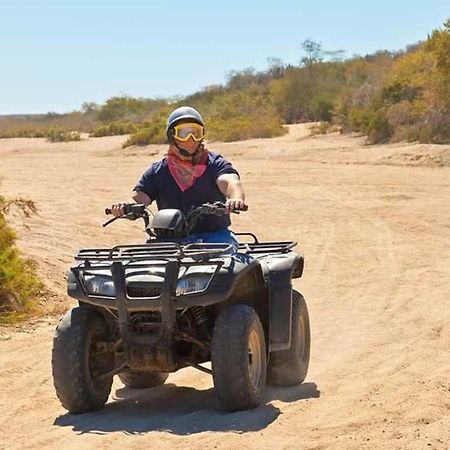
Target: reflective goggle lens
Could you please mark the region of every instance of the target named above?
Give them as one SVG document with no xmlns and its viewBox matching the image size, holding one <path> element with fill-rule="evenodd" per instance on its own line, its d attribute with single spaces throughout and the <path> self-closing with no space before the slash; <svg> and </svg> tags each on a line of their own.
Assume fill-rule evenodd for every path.
<svg viewBox="0 0 450 450">
<path fill-rule="evenodd" d="M 179 140 L 183 141 L 187 141 L 191 136 L 196 141 L 201 141 L 204 137 L 204 127 L 198 124 L 194 123 L 184 123 L 174 127 L 175 132 L 174 136 Z"/>
</svg>

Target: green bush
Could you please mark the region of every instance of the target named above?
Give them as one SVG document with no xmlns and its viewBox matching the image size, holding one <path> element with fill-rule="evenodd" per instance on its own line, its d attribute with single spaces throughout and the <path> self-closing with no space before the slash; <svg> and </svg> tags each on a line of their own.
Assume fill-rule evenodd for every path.
<svg viewBox="0 0 450 450">
<path fill-rule="evenodd" d="M 109 99 L 99 108 L 97 117 L 102 122 L 106 124 L 116 121 L 133 122 L 140 122 L 156 114 L 167 106 L 167 101 L 162 99 L 155 99 L 135 98 L 126 95 L 124 96 L 117 96 Z"/>
<path fill-rule="evenodd" d="M 50 127 L 51 128 L 19 128 L 0 131 L 0 139 L 15 138 L 47 138 L 48 141 L 53 142 L 60 142 L 77 141 L 81 140 L 81 134 L 77 131 L 68 131 L 63 129 Z"/>
<path fill-rule="evenodd" d="M 45 130 L 33 128 L 14 128 L 12 129 L 0 131 L 0 139 L 19 138 L 42 138 L 47 136 Z"/>
<path fill-rule="evenodd" d="M 40 293 L 43 286 L 36 274 L 36 263 L 29 259 L 23 258 L 16 246 L 15 247 L 16 236 L 14 232 L 6 222 L 5 214 L 12 207 L 18 207 L 26 216 L 36 211 L 36 207 L 32 202 L 19 199 L 12 201 L 8 201 L 4 198 L 0 196 L 0 322 L 9 322 L 12 318 L 29 313 L 36 310 L 36 300 Z"/>
<path fill-rule="evenodd" d="M 121 135 L 134 134 L 137 130 L 137 125 L 130 122 L 124 122 L 117 121 L 104 125 L 103 125 L 95 129 L 89 136 L 97 137 L 108 136 Z"/>
<path fill-rule="evenodd" d="M 349 110 L 348 115 L 348 125 L 352 130 L 365 132 L 371 119 L 371 115 L 368 110 L 354 107 Z"/>
<path fill-rule="evenodd" d="M 267 114 L 264 115 L 256 114 L 254 115 L 235 115 L 225 120 L 218 116 L 209 119 L 207 123 L 206 134 L 206 139 L 226 142 L 250 139 L 253 138 L 266 138 L 284 135 L 288 131 L 282 126 L 281 121 L 277 119 L 276 115 L 274 116 Z"/>
<path fill-rule="evenodd" d="M 331 122 L 333 118 L 333 111 L 335 107 L 334 102 L 328 99 L 319 99 L 313 103 L 313 112 L 316 118 L 320 121 L 327 122 Z"/>
<path fill-rule="evenodd" d="M 165 133 L 166 119 L 166 114 L 162 113 L 157 116 L 151 121 L 147 121 L 138 126 L 136 132 L 132 135 L 123 143 L 122 148 L 125 148 L 132 145 L 143 146 L 151 144 L 162 144 L 167 142 L 167 138 Z"/>
<path fill-rule="evenodd" d="M 392 129 L 390 125 L 388 120 L 383 111 L 379 111 L 371 117 L 364 131 L 367 133 L 369 143 L 383 143 L 388 141 L 392 134 Z"/>
</svg>

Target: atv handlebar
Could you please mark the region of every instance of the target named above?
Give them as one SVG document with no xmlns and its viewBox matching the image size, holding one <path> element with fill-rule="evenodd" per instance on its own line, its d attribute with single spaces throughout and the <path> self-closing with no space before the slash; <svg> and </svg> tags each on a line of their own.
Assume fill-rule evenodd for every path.
<svg viewBox="0 0 450 450">
<path fill-rule="evenodd" d="M 214 203 L 206 203 L 192 210 L 188 215 L 188 220 L 191 215 L 201 214 L 204 215 L 209 215 L 222 216 L 231 213 L 239 214 L 241 210 L 242 211 L 247 211 L 249 206 L 245 205 L 243 209 L 237 210 L 235 209 L 229 210 L 224 203 L 220 202 L 216 202 Z"/>
<path fill-rule="evenodd" d="M 249 206 L 245 205 L 243 209 L 237 210 L 228 210 L 225 204 L 221 202 L 216 202 L 214 203 L 206 203 L 192 210 L 189 215 L 197 213 L 198 214 L 222 216 L 229 213 L 229 212 L 233 213 L 238 214 L 242 211 L 247 211 Z M 146 214 L 146 206 L 143 204 L 136 204 L 126 203 L 122 205 L 124 212 L 123 217 L 133 220 L 142 217 Z M 105 208 L 105 215 L 111 215 L 113 211 L 109 208 Z"/>
<path fill-rule="evenodd" d="M 117 216 L 109 220 L 102 225 L 105 227 L 116 220 L 120 218 L 125 218 L 131 220 L 136 220 L 143 217 L 146 226 L 147 228 L 149 221 L 149 217 L 148 213 L 146 209 L 146 205 L 142 204 L 134 204 L 126 203 L 122 205 L 124 212 L 123 216 Z M 111 215 L 113 211 L 109 208 L 105 208 L 105 215 Z"/>
<path fill-rule="evenodd" d="M 122 205 L 124 212 L 123 216 L 127 216 L 131 214 L 137 218 L 143 217 L 145 210 L 146 206 L 143 204 L 134 204 L 126 203 Z M 107 215 L 111 215 L 113 211 L 109 208 L 105 208 L 105 214 Z"/>
<path fill-rule="evenodd" d="M 223 216 L 232 213 L 238 214 L 242 211 L 247 211 L 249 207 L 245 205 L 241 210 L 229 210 L 223 202 L 216 202 L 214 203 L 205 203 L 198 207 L 193 209 L 188 213 L 186 218 L 188 226 L 188 232 L 193 228 L 200 217 L 206 215 Z M 124 212 L 123 216 L 117 216 L 107 221 L 103 226 L 104 227 L 118 219 L 121 218 L 132 220 L 143 218 L 147 229 L 149 222 L 149 214 L 145 204 L 127 203 L 122 205 Z M 105 215 L 111 215 L 113 211 L 109 208 L 105 208 Z"/>
</svg>

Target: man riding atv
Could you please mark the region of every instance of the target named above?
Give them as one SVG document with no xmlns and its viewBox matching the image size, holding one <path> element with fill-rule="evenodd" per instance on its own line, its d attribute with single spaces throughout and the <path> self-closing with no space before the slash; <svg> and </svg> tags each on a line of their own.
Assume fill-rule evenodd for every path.
<svg viewBox="0 0 450 450">
<path fill-rule="evenodd" d="M 63 316 L 55 331 L 52 353 L 52 370 L 56 394 L 65 408 L 73 414 L 98 410 L 107 402 L 115 374 L 128 388 L 152 388 L 164 384 L 169 374 L 186 367 L 192 367 L 212 375 L 215 391 L 221 407 L 229 412 L 254 408 L 263 403 L 266 382 L 279 386 L 293 386 L 302 383 L 307 374 L 310 354 L 310 334 L 308 310 L 303 296 L 293 288 L 292 279 L 301 277 L 303 272 L 303 255 L 294 251 L 296 243 L 289 240 L 262 242 L 252 233 L 235 233 L 244 240 L 238 243 L 234 234 L 229 231 L 230 213 L 246 209 L 243 189 L 236 169 L 218 154 L 208 152 L 203 145 L 204 130 L 201 115 L 191 107 L 181 107 L 172 112 L 167 122 L 167 134 L 170 144 L 167 156 L 154 164 L 145 172 L 135 188 L 133 204 L 116 204 L 104 212 L 115 215 L 104 226 L 120 218 L 130 220 L 143 219 L 149 239 L 143 244 L 127 244 L 78 250 L 67 277 L 68 294 L 79 302 Z M 147 206 L 156 199 L 158 210 L 151 218 Z"/>
<path fill-rule="evenodd" d="M 199 112 L 194 108 L 187 106 L 183 106 L 172 111 L 167 120 L 166 133 L 169 143 L 168 154 L 161 160 L 152 164 L 145 172 L 135 187 L 132 197 L 138 204 L 150 205 L 155 200 L 159 209 L 171 208 L 180 210 L 185 216 L 193 208 L 205 203 L 224 202 L 229 211 L 242 210 L 246 209 L 244 190 L 238 173 L 229 162 L 217 153 L 209 152 L 204 144 L 205 131 L 204 122 Z M 206 216 L 199 221 L 188 238 L 187 242 L 222 243 L 226 242 L 233 245 L 233 249 L 237 252 L 238 244 L 234 234 L 227 228 L 231 224 L 229 215 L 219 216 Z M 124 215 L 124 204 L 116 204 L 111 206 L 111 213 L 117 217 Z"/>
</svg>

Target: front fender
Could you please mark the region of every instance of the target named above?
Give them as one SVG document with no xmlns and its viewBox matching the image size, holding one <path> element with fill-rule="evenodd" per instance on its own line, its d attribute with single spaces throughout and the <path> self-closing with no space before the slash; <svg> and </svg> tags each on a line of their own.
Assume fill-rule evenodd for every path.
<svg viewBox="0 0 450 450">
<path fill-rule="evenodd" d="M 269 319 L 269 351 L 274 351 L 285 350 L 289 348 L 291 343 L 291 325 L 292 303 L 292 278 L 297 278 L 301 276 L 303 271 L 303 255 L 294 252 L 290 252 L 286 254 L 270 255 L 260 260 L 263 266 L 268 283 L 269 301 L 270 308 Z"/>
</svg>

